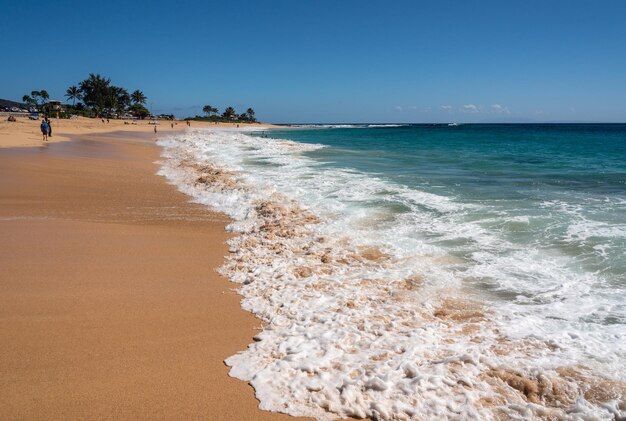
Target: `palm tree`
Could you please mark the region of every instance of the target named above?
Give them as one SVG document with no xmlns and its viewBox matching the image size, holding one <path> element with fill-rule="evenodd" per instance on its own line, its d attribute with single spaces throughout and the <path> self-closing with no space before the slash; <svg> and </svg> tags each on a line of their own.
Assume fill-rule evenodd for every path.
<svg viewBox="0 0 626 421">
<path fill-rule="evenodd" d="M 210 116 L 215 114 L 219 112 L 218 108 L 210 106 L 211 105 L 205 105 L 202 110 L 202 111 L 210 117 Z"/>
<path fill-rule="evenodd" d="M 139 90 L 135 90 L 131 95 L 131 97 L 132 101 L 136 104 L 145 104 L 147 98 L 143 93 L 143 92 Z"/>
<path fill-rule="evenodd" d="M 141 104 L 132 104 L 129 108 L 129 109 L 133 114 L 141 119 L 143 119 L 149 116 L 150 114 L 149 110 L 143 105 Z"/>
<path fill-rule="evenodd" d="M 256 120 L 255 116 L 255 112 L 252 108 L 248 108 L 246 112 L 247 115 L 247 119 L 251 122 L 255 122 Z"/>
<path fill-rule="evenodd" d="M 106 106 L 106 102 L 110 94 L 110 79 L 102 77 L 98 74 L 89 74 L 89 77 L 79 83 L 79 87 L 83 103 L 88 107 L 92 108 L 92 109 L 98 116 Z"/>
<path fill-rule="evenodd" d="M 231 120 L 235 118 L 236 114 L 234 108 L 229 106 L 229 107 L 226 108 L 222 115 L 225 118 Z"/>
<path fill-rule="evenodd" d="M 75 105 L 75 101 L 81 97 L 81 93 L 79 88 L 75 86 L 70 86 L 67 90 L 65 96 L 68 100 L 73 100 L 72 107 L 76 106 Z"/>
<path fill-rule="evenodd" d="M 131 103 L 131 97 L 128 93 L 126 89 L 116 86 L 112 86 L 109 91 L 110 91 L 110 95 L 108 104 L 108 108 L 115 109 L 119 116 Z"/>
</svg>

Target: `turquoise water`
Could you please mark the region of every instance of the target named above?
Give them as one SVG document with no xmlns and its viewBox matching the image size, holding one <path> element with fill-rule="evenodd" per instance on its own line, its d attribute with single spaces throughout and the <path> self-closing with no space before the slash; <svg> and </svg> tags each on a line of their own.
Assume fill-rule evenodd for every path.
<svg viewBox="0 0 626 421">
<path fill-rule="evenodd" d="M 402 185 L 417 191 L 431 193 L 466 206 L 453 218 L 426 204 L 420 210 L 432 218 L 447 218 L 452 225 L 449 230 L 460 229 L 468 223 L 483 229 L 499 241 L 512 243 L 497 251 L 497 245 L 486 245 L 469 235 L 451 238 L 448 230 L 420 225 L 424 232 L 414 234 L 434 244 L 443 245 L 454 255 L 477 264 L 476 254 L 485 246 L 507 261 L 500 265 L 493 261 L 467 281 L 502 297 L 536 300 L 536 296 L 525 288 L 528 282 L 545 282 L 552 287 L 554 282 L 547 281 L 555 275 L 525 271 L 510 273 L 532 262 L 509 262 L 514 248 L 540 251 L 543 256 L 553 256 L 578 276 L 588 275 L 594 278 L 593 286 L 599 293 L 616 294 L 626 301 L 626 155 L 626 125 L 611 124 L 525 125 L 413 125 L 397 127 L 312 128 L 275 131 L 272 136 L 307 143 L 323 144 L 328 147 L 306 153 L 325 167 L 351 169 Z M 626 323 L 622 306 L 617 311 L 586 315 L 587 319 L 608 323 Z M 392 213 L 412 212 L 400 201 L 394 203 L 393 196 L 381 200 Z M 565 271 L 560 282 L 568 282 Z"/>
<path fill-rule="evenodd" d="M 164 148 L 161 173 L 195 201 L 230 215 L 229 257 L 220 272 L 241 285 L 242 305 L 268 323 L 246 350 L 226 359 L 231 375 L 253 384 L 262 408 L 323 419 L 352 416 L 379 419 L 499 419 L 502 411 L 513 419 L 620 419 L 626 416 L 623 396 L 611 395 L 601 402 L 586 399 L 585 391 L 594 385 L 626 380 L 626 125 L 420 125 L 375 127 L 361 126 L 291 128 L 258 133 L 225 130 L 193 130 L 159 141 Z M 495 369 L 514 373 L 532 382 L 562 385 L 568 396 L 562 399 L 543 398 L 531 406 L 520 392 L 493 373 Z M 493 408 L 484 402 L 501 402 Z"/>
</svg>

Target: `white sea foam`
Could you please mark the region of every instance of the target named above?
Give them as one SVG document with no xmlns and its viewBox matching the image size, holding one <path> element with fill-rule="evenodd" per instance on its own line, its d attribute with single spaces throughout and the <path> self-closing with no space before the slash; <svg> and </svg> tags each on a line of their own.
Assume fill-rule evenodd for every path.
<svg viewBox="0 0 626 421">
<path fill-rule="evenodd" d="M 240 133 L 265 132 L 269 128 L 262 126 L 247 126 L 245 125 L 240 127 L 230 126 L 216 126 L 214 127 L 210 127 L 199 129 L 186 129 L 186 133 L 202 131 L 206 134 L 223 132 Z"/>
<path fill-rule="evenodd" d="M 390 128 L 399 127 L 403 127 L 406 125 L 398 124 L 370 124 L 366 126 L 369 128 Z"/>
<path fill-rule="evenodd" d="M 407 125 L 399 124 L 297 124 L 295 125 L 291 125 L 288 127 L 303 128 L 315 128 L 326 129 L 330 128 L 334 129 L 343 128 L 388 128 L 403 127 Z"/>
<path fill-rule="evenodd" d="M 231 216 L 233 222 L 228 228 L 239 235 L 230 241 L 231 254 L 222 272 L 241 285 L 244 306 L 268 323 L 248 349 L 227 359 L 232 375 L 253 384 L 262 409 L 327 419 L 350 416 L 383 419 L 490 419 L 503 418 L 610 419 L 626 416 L 625 381 L 626 334 L 622 324 L 591 323 L 588 318 L 626 314 L 626 308 L 609 295 L 593 293 L 603 280 L 598 274 L 573 271 L 566 256 L 514 244 L 489 228 L 490 221 L 466 217 L 478 207 L 349 170 L 324 166 L 304 154 L 324 147 L 277 139 L 257 138 L 236 132 L 194 130 L 159 142 L 165 148 L 160 173 L 195 200 Z M 523 216 L 510 218 L 512 223 L 530 224 L 532 220 Z M 604 393 L 589 393 L 601 383 Z M 498 299 L 499 293 L 509 294 L 509 299 Z"/>
</svg>

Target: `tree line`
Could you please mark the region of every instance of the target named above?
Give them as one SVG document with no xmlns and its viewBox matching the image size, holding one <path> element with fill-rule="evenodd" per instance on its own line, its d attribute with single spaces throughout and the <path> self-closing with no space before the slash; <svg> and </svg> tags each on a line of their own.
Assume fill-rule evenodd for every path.
<svg viewBox="0 0 626 421">
<path fill-rule="evenodd" d="M 130 93 L 124 88 L 113 85 L 110 79 L 97 74 L 89 74 L 88 78 L 66 89 L 65 97 L 73 102 L 68 112 L 99 117 L 115 117 L 128 113 L 143 119 L 151 114 L 145 106 L 147 98 L 140 89 Z M 30 95 L 24 95 L 23 102 L 33 106 L 42 111 L 47 112 L 49 97 L 48 91 L 43 90 L 39 91 L 32 91 Z"/>
<path fill-rule="evenodd" d="M 72 104 L 66 106 L 65 115 L 76 114 L 99 117 L 120 117 L 127 113 L 142 119 L 147 117 L 151 114 L 145 106 L 147 98 L 142 91 L 136 90 L 131 93 L 124 88 L 113 85 L 110 79 L 97 74 L 90 73 L 87 79 L 67 88 L 65 96 Z M 231 106 L 226 107 L 220 115 L 218 108 L 206 104 L 202 109 L 206 116 L 195 116 L 197 120 L 219 121 L 252 123 L 257 122 L 254 109 L 250 108 L 240 114 Z M 24 95 L 23 101 L 40 111 L 49 113 L 49 93 L 45 90 L 32 91 L 30 95 Z"/>
<path fill-rule="evenodd" d="M 22 99 L 23 102 L 28 105 L 35 108 L 40 111 L 44 111 L 48 103 L 49 97 L 49 93 L 45 90 L 38 91 L 32 91 L 30 95 L 24 95 Z"/>
<path fill-rule="evenodd" d="M 196 120 L 197 119 L 213 121 L 222 121 L 243 122 L 252 123 L 257 122 L 254 109 L 249 107 L 244 113 L 238 114 L 232 106 L 226 107 L 223 112 L 219 115 L 219 109 L 210 105 L 206 105 L 201 109 L 206 115 L 206 117 L 196 116 Z"/>
<path fill-rule="evenodd" d="M 89 74 L 88 78 L 80 82 L 77 86 L 73 85 L 68 88 L 65 95 L 66 98 L 73 101 L 72 106 L 76 108 L 76 100 L 81 101 L 79 104 L 90 110 L 97 116 L 113 116 L 116 114 L 119 116 L 128 111 L 135 116 L 143 119 L 151 114 L 145 106 L 147 98 L 142 91 L 136 90 L 130 93 L 124 88 L 113 85 L 110 79 L 97 74 Z"/>
</svg>

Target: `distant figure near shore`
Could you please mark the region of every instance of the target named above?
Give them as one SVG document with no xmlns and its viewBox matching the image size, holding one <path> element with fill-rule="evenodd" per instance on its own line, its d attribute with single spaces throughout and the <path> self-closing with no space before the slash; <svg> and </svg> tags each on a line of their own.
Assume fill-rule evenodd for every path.
<svg viewBox="0 0 626 421">
<path fill-rule="evenodd" d="M 154 129 L 154 133 L 157 133 L 157 128 L 155 124 Z"/>
<path fill-rule="evenodd" d="M 41 124 L 40 127 L 43 137 L 43 141 L 48 141 L 48 134 L 50 127 L 47 121 L 44 119 Z"/>
<path fill-rule="evenodd" d="M 48 137 L 52 137 L 52 131 L 51 122 L 47 117 L 43 120 L 47 123 L 48 127 Z"/>
</svg>

